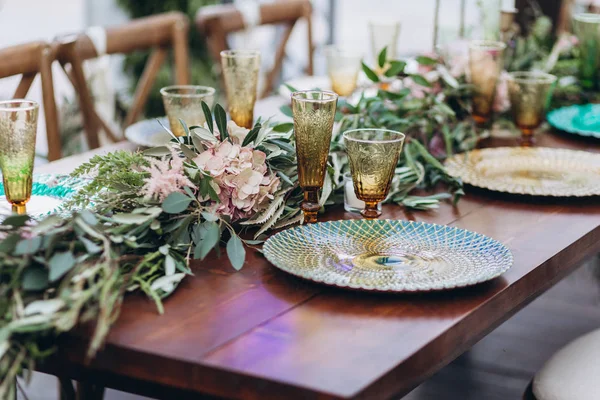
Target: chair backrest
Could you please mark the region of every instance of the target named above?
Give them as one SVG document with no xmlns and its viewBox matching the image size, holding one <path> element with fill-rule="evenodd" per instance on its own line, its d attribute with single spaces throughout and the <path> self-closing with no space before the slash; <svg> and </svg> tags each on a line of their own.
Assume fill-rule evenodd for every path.
<svg viewBox="0 0 600 400">
<path fill-rule="evenodd" d="M 51 67 L 53 60 L 53 55 L 50 46 L 46 42 L 39 41 L 0 49 L 0 78 L 22 75 L 20 82 L 13 96 L 16 99 L 26 97 L 35 78 L 39 73 L 41 77 L 43 104 L 46 126 L 48 145 L 48 160 L 53 161 L 61 157 L 61 141 L 59 129 L 56 104 L 54 94 L 54 87 Z"/>
<path fill-rule="evenodd" d="M 312 38 L 312 8 L 310 0 L 288 0 L 271 3 L 260 4 L 260 25 L 284 25 L 285 29 L 275 54 L 275 61 L 272 69 L 267 73 L 264 87 L 260 97 L 265 97 L 272 91 L 277 77 L 281 70 L 285 54 L 285 48 L 296 22 L 302 18 L 306 18 L 308 30 L 308 62 L 307 73 L 312 76 L 313 70 L 313 56 L 314 50 Z M 205 36 L 209 50 L 215 62 L 220 66 L 220 52 L 229 49 L 227 42 L 227 35 L 234 32 L 241 31 L 246 28 L 243 15 L 234 4 L 201 7 L 196 15 L 195 22 L 197 29 Z"/>
<path fill-rule="evenodd" d="M 171 12 L 144 18 L 140 18 L 123 25 L 106 29 L 106 54 L 125 54 L 140 50 L 153 49 L 136 88 L 132 103 L 124 122 L 124 128 L 135 122 L 140 115 L 146 103 L 157 74 L 168 55 L 169 49 L 173 48 L 176 83 L 182 85 L 189 83 L 189 62 L 188 43 L 189 21 L 185 14 L 178 12 Z M 85 33 L 60 37 L 52 44 L 56 57 L 69 77 L 78 95 L 83 116 L 87 140 L 90 148 L 99 148 L 98 132 L 101 127 L 112 141 L 120 140 L 117 136 L 95 110 L 91 94 L 87 85 L 82 65 L 83 61 L 99 56 L 91 39 Z"/>
</svg>

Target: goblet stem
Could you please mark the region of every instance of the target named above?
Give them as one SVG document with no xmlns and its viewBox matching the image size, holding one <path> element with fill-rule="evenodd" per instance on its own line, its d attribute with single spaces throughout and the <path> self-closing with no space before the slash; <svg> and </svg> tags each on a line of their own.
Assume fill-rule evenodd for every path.
<svg viewBox="0 0 600 400">
<path fill-rule="evenodd" d="M 381 211 L 378 210 L 377 207 L 378 202 L 369 201 L 365 201 L 365 206 L 364 210 L 361 211 L 361 214 L 364 218 L 369 219 L 376 219 L 381 215 Z"/>
<path fill-rule="evenodd" d="M 519 140 L 519 142 L 520 146 L 525 147 L 532 147 L 535 143 L 533 132 L 533 129 L 521 129 L 522 134 Z"/>
<path fill-rule="evenodd" d="M 317 190 L 307 189 L 304 193 L 304 200 L 301 204 L 301 208 L 304 214 L 304 223 L 317 223 L 317 214 L 320 208 L 318 200 L 318 194 Z"/>
<path fill-rule="evenodd" d="M 12 212 L 17 214 L 19 215 L 26 214 L 26 204 L 24 203 L 22 204 L 12 203 Z"/>
</svg>

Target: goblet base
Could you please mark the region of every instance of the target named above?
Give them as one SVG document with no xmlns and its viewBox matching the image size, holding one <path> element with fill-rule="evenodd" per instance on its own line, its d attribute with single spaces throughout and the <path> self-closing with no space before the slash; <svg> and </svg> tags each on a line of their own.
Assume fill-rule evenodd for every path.
<svg viewBox="0 0 600 400">
<path fill-rule="evenodd" d="M 19 203 L 11 203 L 12 208 L 12 212 L 19 215 L 26 214 L 26 204 L 25 202 Z"/>
<path fill-rule="evenodd" d="M 381 211 L 377 208 L 378 202 L 365 201 L 365 209 L 361 211 L 361 215 L 366 219 L 377 219 L 381 215 Z"/>
<path fill-rule="evenodd" d="M 320 209 L 320 205 L 318 201 L 318 192 L 314 190 L 305 190 L 304 195 L 304 199 L 301 204 L 301 208 L 304 214 L 304 223 L 317 223 L 317 214 Z"/>
</svg>

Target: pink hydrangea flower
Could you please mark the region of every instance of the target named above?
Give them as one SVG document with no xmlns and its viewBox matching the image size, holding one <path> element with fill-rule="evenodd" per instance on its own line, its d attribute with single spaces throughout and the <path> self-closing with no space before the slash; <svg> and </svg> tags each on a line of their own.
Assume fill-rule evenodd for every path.
<svg viewBox="0 0 600 400">
<path fill-rule="evenodd" d="M 280 181 L 277 176 L 269 172 L 266 163 L 266 156 L 264 152 L 240 145 L 248 131 L 243 132 L 235 129 L 228 131 L 234 142 L 207 143 L 207 150 L 198 155 L 194 160 L 198 167 L 213 177 L 212 186 L 219 198 L 219 202 L 211 205 L 216 213 L 229 216 L 234 220 L 246 218 L 266 208 L 279 187 Z M 198 198 L 203 202 L 210 200 L 207 198 Z"/>
<path fill-rule="evenodd" d="M 144 180 L 144 185 L 140 191 L 145 197 L 157 199 L 162 202 L 170 193 L 179 192 L 183 193 L 185 185 L 195 190 L 196 186 L 189 180 L 184 171 L 183 160 L 175 149 L 171 147 L 172 159 L 166 158 L 159 159 L 151 158 L 149 167 L 142 167 L 142 170 L 150 173 L 150 177 Z"/>
</svg>

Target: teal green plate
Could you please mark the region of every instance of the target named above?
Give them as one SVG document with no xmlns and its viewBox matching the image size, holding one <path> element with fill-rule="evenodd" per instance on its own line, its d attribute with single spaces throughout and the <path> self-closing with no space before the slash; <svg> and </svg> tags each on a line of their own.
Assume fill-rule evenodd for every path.
<svg viewBox="0 0 600 400">
<path fill-rule="evenodd" d="M 584 105 L 575 105 L 559 108 L 548 113 L 547 118 L 549 124 L 559 130 L 584 136 L 600 138 L 600 104 L 588 104 Z"/>
<path fill-rule="evenodd" d="M 413 292 L 451 289 L 477 284 L 497 277 L 510 268 L 514 259 L 509 249 L 501 243 L 483 235 L 454 227 L 420 222 L 399 220 L 343 220 L 306 225 L 288 229 L 274 235 L 266 241 L 263 250 L 265 257 L 276 267 L 293 275 L 320 283 L 352 289 L 386 292 Z"/>
<path fill-rule="evenodd" d="M 51 214 L 67 215 L 70 211 L 63 208 L 63 204 L 68 200 L 87 183 L 87 180 L 79 178 L 73 178 L 67 175 L 43 174 L 33 174 L 32 195 L 30 200 L 27 204 L 27 213 L 33 218 L 38 219 Z M 3 216 L 10 215 L 11 211 L 11 207 L 5 197 L 5 191 L 3 183 L 0 180 L 0 220 Z"/>
</svg>

